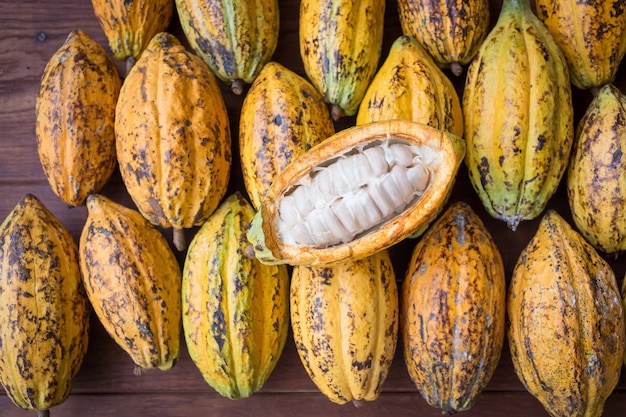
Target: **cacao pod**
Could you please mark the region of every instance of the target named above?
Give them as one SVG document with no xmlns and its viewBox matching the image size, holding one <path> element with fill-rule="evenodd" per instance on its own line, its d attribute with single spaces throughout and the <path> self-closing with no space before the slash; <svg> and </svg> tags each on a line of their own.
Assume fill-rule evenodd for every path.
<svg viewBox="0 0 626 417">
<path fill-rule="evenodd" d="M 555 211 L 549 209 L 543 217 L 535 234 L 520 255 L 513 271 L 507 301 L 507 311 L 509 319 L 508 339 L 515 371 L 527 390 L 537 398 L 551 416 L 575 417 L 580 416 L 601 416 L 605 401 L 619 380 L 624 354 L 624 315 L 615 275 L 604 259 Z"/>
<path fill-rule="evenodd" d="M 265 263 L 312 264 L 326 264 L 364 257 L 391 246 L 407 237 L 419 235 L 441 210 L 450 193 L 465 150 L 463 140 L 451 134 L 426 125 L 404 120 L 374 122 L 345 129 L 336 133 L 294 160 L 275 178 L 252 222 L 248 237 L 258 258 Z"/>
<path fill-rule="evenodd" d="M 364 401 L 372 401 L 377 399 L 388 374 L 396 350 L 399 315 L 398 294 L 394 271 L 388 251 L 383 250 L 370 256 L 357 260 L 351 260 L 331 266 L 297 266 L 293 268 L 290 295 L 290 309 L 294 340 L 301 361 L 311 379 L 322 393 L 331 401 L 340 404 L 351 401 L 357 405 Z"/>
<path fill-rule="evenodd" d="M 95 194 L 87 198 L 88 215 L 81 234 L 79 247 L 80 265 L 86 290 L 93 309 L 104 328 L 115 342 L 128 354 L 136 366 L 135 372 L 140 373 L 145 369 L 169 370 L 178 359 L 180 351 L 181 303 L 181 270 L 174 253 L 160 231 L 148 222 L 138 211 L 123 206 L 101 195 Z"/>
<path fill-rule="evenodd" d="M 152 223 L 160 227 L 174 229 L 174 242 L 177 249 L 182 250 L 186 247 L 183 229 L 201 225 L 216 208 L 226 192 L 230 174 L 231 156 L 231 141 L 228 114 L 217 80 L 200 58 L 186 50 L 173 35 L 163 32 L 155 36 L 124 81 L 116 109 L 116 148 L 120 171 L 125 186 L 140 212 Z"/>
<path fill-rule="evenodd" d="M 278 173 L 295 158 L 336 132 L 327 107 L 318 91 L 305 79 L 289 69 L 276 62 L 269 62 L 263 68 L 245 96 L 240 113 L 239 136 L 240 155 L 244 184 L 253 206 L 259 208 L 264 195 Z"/>
<path fill-rule="evenodd" d="M 241 194 L 236 193 L 228 197 L 203 225 L 193 239 L 188 250 L 183 271 L 183 326 L 190 356 L 208 384 L 223 396 L 234 399 L 250 396 L 262 387 L 276 366 L 285 344 L 289 328 L 289 277 L 286 265 L 269 266 L 246 256 L 247 242 L 245 232 L 254 213 L 252 206 Z"/>
<path fill-rule="evenodd" d="M 405 362 L 411 378 L 427 402 L 449 414 L 470 409 L 490 381 L 499 362 L 504 342 L 506 301 L 505 294 L 505 273 L 501 255 L 489 232 L 479 218 L 467 203 L 459 201 L 451 205 L 444 213 L 426 232 L 414 248 L 401 290 L 401 329 L 403 341 Z"/>
<path fill-rule="evenodd" d="M 533 14 L 528 0 L 505 0 L 495 26 L 488 35 L 469 67 L 463 94 L 464 131 L 467 144 L 466 162 L 470 180 L 485 208 L 491 216 L 504 221 L 514 231 L 522 220 L 534 219 L 544 210 L 547 203 L 556 190 L 565 172 L 571 150 L 574 134 L 571 89 L 565 57 L 543 23 Z"/>
<path fill-rule="evenodd" d="M 36 133 L 38 154 L 45 175 L 54 193 L 69 206 L 83 205 L 87 196 L 100 191 L 109 180 L 116 166 L 114 119 L 116 105 L 122 82 L 115 65 L 103 48 L 84 31 L 74 30 L 67 37 L 64 43 L 53 55 L 44 69 L 36 102 Z"/>
<path fill-rule="evenodd" d="M 81 280 L 77 245 L 69 231 L 33 194 L 26 194 L 9 214 L 0 227 L 0 355 L 0 381 L 8 397 L 19 407 L 26 410 L 38 410 L 38 415 L 47 415 L 50 408 L 65 401 L 70 394 L 73 378 L 79 370 L 87 350 L 90 308 Z"/>
</svg>

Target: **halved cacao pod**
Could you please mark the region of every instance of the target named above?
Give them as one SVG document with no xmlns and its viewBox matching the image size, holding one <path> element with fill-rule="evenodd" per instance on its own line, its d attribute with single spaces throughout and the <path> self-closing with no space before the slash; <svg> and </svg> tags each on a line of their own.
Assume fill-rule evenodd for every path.
<svg viewBox="0 0 626 417">
<path fill-rule="evenodd" d="M 626 220 L 623 215 L 626 210 L 626 156 L 626 95 L 611 83 L 599 88 L 578 125 L 567 176 L 568 200 L 574 222 L 583 236 L 596 248 L 610 254 L 626 250 Z"/>
<path fill-rule="evenodd" d="M 505 333 L 506 287 L 504 267 L 501 255 L 489 232 L 470 206 L 464 202 L 455 202 L 444 213 L 425 233 L 415 247 L 402 285 L 401 322 L 405 361 L 410 376 L 421 394 L 430 405 L 440 408 L 449 414 L 470 409 L 490 381 L 499 362 L 503 346 Z"/>
<path fill-rule="evenodd" d="M 177 362 L 180 351 L 181 306 L 181 271 L 178 261 L 164 236 L 137 211 L 123 206 L 101 195 L 95 194 L 87 198 L 88 215 L 80 237 L 79 253 L 81 271 L 90 302 L 100 322 L 111 337 L 130 357 L 136 366 L 135 372 L 140 374 L 143 369 L 155 369 L 168 370 Z"/>
<path fill-rule="evenodd" d="M 372 401 L 378 398 L 389 371 L 396 350 L 399 315 L 398 293 L 394 270 L 387 250 L 383 250 L 368 257 L 357 260 L 351 260 L 331 266 L 297 266 L 293 268 L 290 295 L 291 319 L 294 339 L 299 356 L 309 376 L 321 392 L 334 403 L 342 404 L 351 401 L 357 405 L 363 401 Z"/>
<path fill-rule="evenodd" d="M 70 394 L 73 378 L 79 370 L 87 350 L 90 308 L 81 279 L 79 263 L 78 247 L 73 237 L 63 224 L 33 194 L 26 194 L 9 214 L 0 227 L 0 347 L 0 381 L 7 395 L 17 407 L 27 410 L 38 410 L 40 415 L 48 415 L 49 408 L 64 402 Z"/>
<path fill-rule="evenodd" d="M 452 133 L 459 137 L 463 137 L 463 118 L 461 104 L 455 88 L 451 81 L 436 64 L 423 47 L 413 37 L 401 36 L 394 41 L 387 57 L 370 84 L 360 105 L 355 124 L 362 124 L 382 120 L 405 119 L 429 125 Z"/>
<path fill-rule="evenodd" d="M 239 148 L 244 184 L 253 206 L 259 208 L 264 195 L 278 173 L 295 158 L 335 133 L 335 129 L 326 104 L 320 94 L 310 82 L 289 69 L 276 62 L 270 62 L 265 65 L 246 94 L 241 109 L 239 129 Z"/>
<path fill-rule="evenodd" d="M 254 214 L 254 210 L 248 201 L 238 192 L 228 197 L 203 225 L 192 240 L 187 253 L 183 274 L 183 325 L 187 345 L 191 358 L 208 384 L 223 396 L 233 399 L 248 397 L 262 388 L 280 358 L 289 331 L 289 277 L 286 265 L 264 265 L 254 258 L 246 256 L 247 243 L 245 232 Z"/>
<path fill-rule="evenodd" d="M 374 122 L 345 129 L 336 133 L 293 161 L 276 177 L 252 222 L 248 237 L 258 258 L 264 263 L 325 264 L 364 257 L 389 247 L 405 238 L 419 235 L 441 210 L 450 193 L 465 150 L 463 140 L 454 135 L 429 126 L 406 120 Z"/>
<path fill-rule="evenodd" d="M 507 302 L 507 311 L 509 320 L 508 339 L 515 371 L 527 390 L 536 397 L 552 416 L 598 417 L 602 414 L 603 406 L 619 380 L 624 357 L 624 315 L 615 275 L 608 264 L 583 237 L 579 234 L 555 211 L 549 209 L 543 217 L 535 234 L 518 259 L 511 280 Z"/>
<path fill-rule="evenodd" d="M 161 227 L 174 229 L 174 242 L 177 249 L 182 250 L 186 247 L 183 229 L 201 225 L 216 208 L 226 192 L 230 174 L 231 156 L 231 141 L 228 114 L 217 80 L 200 58 L 185 49 L 173 35 L 163 32 L 156 35 L 125 79 L 117 104 L 115 126 L 117 156 L 122 179 L 137 208 L 150 222 Z"/>
<path fill-rule="evenodd" d="M 54 193 L 69 206 L 83 205 L 87 196 L 100 191 L 109 180 L 116 167 L 114 122 L 115 110 L 122 82 L 114 63 L 103 48 L 84 31 L 74 30 L 67 37 L 64 43 L 51 58 L 43 72 L 36 103 L 36 133 L 38 154 L 45 175 Z"/>
</svg>

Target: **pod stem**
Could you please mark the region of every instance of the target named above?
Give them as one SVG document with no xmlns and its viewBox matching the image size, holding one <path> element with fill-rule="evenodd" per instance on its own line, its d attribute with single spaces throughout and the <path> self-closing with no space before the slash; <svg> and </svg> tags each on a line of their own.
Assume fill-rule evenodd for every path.
<svg viewBox="0 0 626 417">
<path fill-rule="evenodd" d="M 332 120 L 336 121 L 340 120 L 341 117 L 343 113 L 343 111 L 339 105 L 335 103 L 331 105 L 331 116 Z"/>
<path fill-rule="evenodd" d="M 244 88 L 244 81 L 241 79 L 236 79 L 231 82 L 231 90 L 235 95 L 239 95 L 243 94 Z"/>
<path fill-rule="evenodd" d="M 186 241 L 184 231 L 184 229 L 180 228 L 173 228 L 173 243 L 176 249 L 181 252 L 185 250 L 186 248 Z"/>
<path fill-rule="evenodd" d="M 125 75 L 129 75 L 128 74 L 135 64 L 136 62 L 136 58 L 133 56 L 129 56 L 125 61 L 126 66 L 125 67 Z"/>
<path fill-rule="evenodd" d="M 50 414 L 49 409 L 44 409 L 46 410 L 37 410 L 37 416 L 40 417 L 49 417 Z"/>
<path fill-rule="evenodd" d="M 363 406 L 364 402 L 361 400 L 353 399 L 352 401 L 353 405 L 357 408 L 361 408 Z"/>
<path fill-rule="evenodd" d="M 457 77 L 462 75 L 463 73 L 463 68 L 461 64 L 457 62 L 453 62 L 450 66 L 451 72 Z"/>
</svg>

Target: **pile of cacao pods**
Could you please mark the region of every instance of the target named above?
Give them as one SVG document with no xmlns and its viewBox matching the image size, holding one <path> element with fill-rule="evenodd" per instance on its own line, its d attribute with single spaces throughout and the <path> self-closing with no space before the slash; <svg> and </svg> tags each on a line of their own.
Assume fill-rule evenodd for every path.
<svg viewBox="0 0 626 417">
<path fill-rule="evenodd" d="M 471 409 L 497 368 L 506 337 L 516 374 L 552 416 L 599 416 L 621 373 L 625 350 L 624 291 L 604 255 L 618 255 L 626 246 L 626 161 L 621 146 L 626 137 L 626 97 L 613 83 L 626 49 L 626 1 L 597 2 L 506 0 L 492 26 L 488 0 L 447 1 L 397 0 L 403 35 L 382 51 L 385 2 L 376 0 L 300 0 L 299 41 L 304 75 L 271 60 L 279 40 L 279 1 L 228 2 L 180 0 L 134 1 L 92 0 L 113 57 L 81 29 L 73 30 L 44 70 L 37 102 L 37 146 L 42 167 L 54 194 L 69 206 L 87 205 L 88 215 L 78 243 L 36 196 L 28 193 L 0 225 L 0 321 L 0 382 L 17 407 L 45 412 L 68 396 L 87 349 L 91 310 L 112 338 L 132 358 L 138 374 L 147 369 L 169 370 L 179 358 L 182 340 L 206 382 L 220 394 L 233 399 L 247 397 L 260 390 L 276 366 L 291 328 L 301 362 L 318 389 L 334 403 L 374 401 L 380 394 L 401 338 L 406 368 L 426 402 L 449 413 Z M 502 256 L 478 209 L 516 232 L 522 222 L 540 219 L 536 232 L 517 260 L 508 285 Z M 129 208 L 104 195 L 103 189 L 117 168 L 134 206 Z M 474 208 L 453 193 L 456 177 L 465 171 L 482 206 Z M 573 224 L 546 205 L 561 184 L 566 188 Z M 244 95 L 235 139 L 222 94 Z M 587 90 L 593 97 L 585 114 L 575 122 L 571 88 Z M 392 259 L 391 252 L 400 244 L 411 246 L 411 259 Z M 183 39 L 167 32 L 173 18 L 179 19 Z M 339 119 L 353 117 L 355 126 L 337 129 Z M 450 77 L 464 77 L 462 95 Z M 243 187 L 233 192 L 233 168 Z M 126 61 L 126 73 L 121 75 L 114 60 Z"/>
</svg>

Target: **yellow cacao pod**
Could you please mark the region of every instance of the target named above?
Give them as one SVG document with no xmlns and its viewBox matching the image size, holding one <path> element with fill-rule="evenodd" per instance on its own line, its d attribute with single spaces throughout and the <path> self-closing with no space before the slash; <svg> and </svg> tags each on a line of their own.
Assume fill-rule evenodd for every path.
<svg viewBox="0 0 626 417">
<path fill-rule="evenodd" d="M 114 63 L 102 47 L 84 31 L 74 30 L 67 37 L 64 43 L 53 55 L 44 69 L 36 101 L 36 133 L 38 154 L 45 175 L 54 193 L 69 206 L 83 205 L 87 196 L 100 191 L 109 180 L 116 167 L 114 121 L 115 109 L 122 82 Z"/>
<path fill-rule="evenodd" d="M 547 29 L 533 13 L 528 0 L 505 0 L 498 20 L 469 67 L 463 95 L 464 131 L 467 144 L 466 162 L 470 180 L 489 215 L 506 222 L 514 231 L 522 220 L 534 219 L 544 210 L 547 203 L 556 190 L 565 172 L 571 150 L 574 134 L 571 89 L 565 58 Z"/>
<path fill-rule="evenodd" d="M 140 212 L 153 224 L 165 228 L 174 228 L 174 244 L 180 251 L 186 247 L 183 229 L 201 225 L 217 207 L 226 191 L 230 175 L 231 155 L 231 141 L 228 114 L 217 80 L 199 57 L 186 50 L 173 35 L 163 32 L 155 36 L 124 81 L 116 109 L 116 148 L 120 171 L 125 186 Z"/>
<path fill-rule="evenodd" d="M 123 206 L 101 195 L 95 194 L 88 197 L 87 203 L 88 215 L 80 237 L 79 251 L 81 271 L 90 302 L 99 320 L 112 339 L 128 354 L 136 366 L 135 372 L 140 373 L 145 369 L 169 370 L 176 362 L 180 352 L 181 302 L 181 270 L 175 255 L 161 232 L 147 221 L 138 211 Z"/>
<path fill-rule="evenodd" d="M 294 160 L 279 174 L 268 190 L 262 205 L 253 219 L 248 235 L 257 257 L 264 263 L 287 263 L 293 265 L 326 264 L 365 257 L 395 244 L 408 237 L 420 234 L 441 210 L 451 191 L 465 150 L 463 140 L 451 134 L 426 125 L 404 120 L 374 122 L 341 130 Z"/>
<path fill-rule="evenodd" d="M 240 113 L 239 136 L 239 148 L 244 185 L 254 208 L 259 208 L 267 190 L 274 179 L 292 160 L 336 132 L 327 107 L 320 94 L 311 83 L 291 70 L 276 62 L 269 62 L 263 68 L 245 96 Z"/>
<path fill-rule="evenodd" d="M 623 214 L 626 209 L 626 191 L 623 186 L 626 179 L 626 122 L 626 95 L 614 85 L 607 84 L 599 89 L 598 94 L 594 97 L 578 125 L 567 176 L 568 199 L 573 219 L 579 231 L 595 248 L 609 254 L 620 252 L 626 249 L 626 223 L 623 218 Z"/>
<path fill-rule="evenodd" d="M 69 231 L 33 194 L 26 194 L 0 225 L 0 330 L 0 381 L 7 395 L 17 407 L 27 410 L 38 410 L 40 415 L 46 415 L 50 408 L 65 401 L 70 394 L 73 378 L 80 368 L 87 350 L 90 308 L 81 280 L 77 245 Z"/>
<path fill-rule="evenodd" d="M 588 242 L 580 235 L 555 211 L 549 209 L 543 217 L 536 232 L 518 259 L 512 275 L 507 302 L 507 311 L 509 319 L 508 339 L 515 372 L 529 392 L 539 400 L 551 416 L 588 417 L 601 416 L 605 401 L 619 380 L 624 354 L 624 318 L 620 295 L 615 276 L 610 267 Z"/>
<path fill-rule="evenodd" d="M 536 7 L 538 16 L 545 24 L 552 34 L 567 59 L 572 83 L 578 88 L 585 89 L 602 86 L 615 80 L 617 71 L 626 51 L 626 21 L 625 4 L 622 0 L 583 1 L 569 0 L 536 0 Z"/>
<path fill-rule="evenodd" d="M 331 117 L 336 121 L 342 116 L 352 116 L 356 114 L 360 103 L 377 70 L 382 48 L 384 25 L 385 2 L 378 0 L 304 0 L 300 2 L 299 25 L 299 42 L 300 52 L 306 74 L 313 84 L 323 96 L 325 101 L 332 106 Z"/>
<path fill-rule="evenodd" d="M 289 331 L 289 277 L 286 265 L 268 266 L 246 255 L 247 242 L 245 232 L 254 213 L 252 206 L 241 194 L 236 193 L 229 196 L 202 226 L 191 242 L 184 265 L 182 298 L 183 302 L 183 327 L 190 356 L 208 384 L 223 396 L 233 399 L 248 397 L 262 388 L 280 358 Z"/>
<path fill-rule="evenodd" d="M 177 9 L 183 31 L 193 50 L 198 54 L 221 81 L 231 83 L 231 90 L 236 94 L 242 94 L 244 85 L 252 83 L 262 68 L 272 57 L 278 42 L 280 18 L 278 0 L 229 1 L 221 0 L 176 0 Z"/>
<path fill-rule="evenodd" d="M 140 56 L 151 39 L 158 33 L 164 31 L 168 28 L 174 12 L 174 0 L 91 0 L 94 13 L 106 37 L 112 52 L 116 59 L 127 62 L 129 69 Z"/>
<path fill-rule="evenodd" d="M 443 68 L 450 68 L 453 74 L 458 76 L 462 74 L 463 66 L 469 63 L 477 53 L 489 30 L 490 14 L 490 0 L 398 0 L 398 12 L 403 35 L 414 37 L 428 52 L 439 66 Z"/>
<path fill-rule="evenodd" d="M 363 401 L 372 401 L 378 398 L 389 371 L 396 350 L 399 315 L 398 294 L 394 271 L 388 251 L 384 250 L 360 260 L 351 260 L 332 266 L 297 266 L 293 268 L 290 295 L 291 319 L 294 339 L 300 359 L 309 376 L 321 392 L 331 401 L 340 404 L 352 401 L 357 405 Z"/>
<path fill-rule="evenodd" d="M 405 362 L 410 376 L 421 394 L 429 404 L 449 414 L 470 409 L 490 381 L 499 362 L 505 337 L 506 286 L 503 262 L 499 251 L 489 232 L 470 206 L 464 202 L 455 202 L 444 213 L 425 233 L 414 248 L 401 290 L 401 329 L 403 341 Z"/>
<path fill-rule="evenodd" d="M 355 124 L 362 124 L 382 120 L 405 119 L 429 125 L 441 130 L 448 131 L 459 137 L 463 137 L 463 118 L 461 104 L 455 88 L 451 81 L 436 64 L 423 47 L 413 37 L 401 36 L 394 41 L 387 57 L 370 84 L 360 105 Z"/>
</svg>

